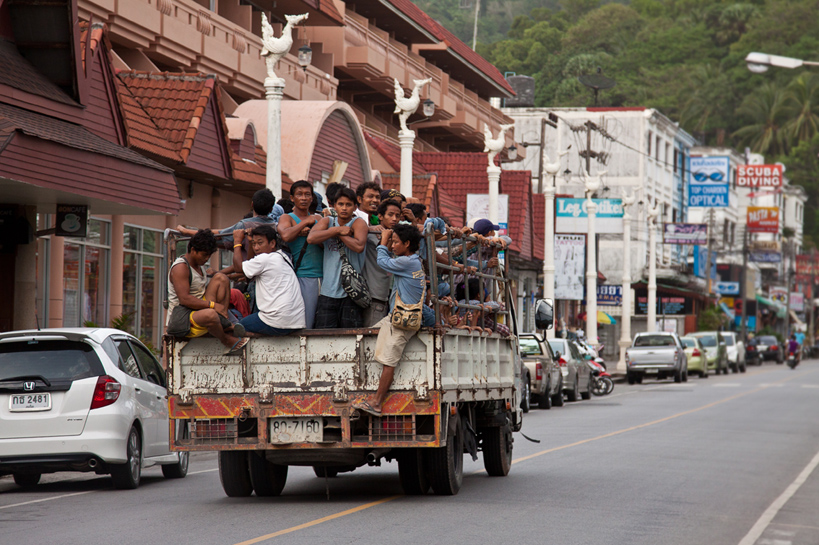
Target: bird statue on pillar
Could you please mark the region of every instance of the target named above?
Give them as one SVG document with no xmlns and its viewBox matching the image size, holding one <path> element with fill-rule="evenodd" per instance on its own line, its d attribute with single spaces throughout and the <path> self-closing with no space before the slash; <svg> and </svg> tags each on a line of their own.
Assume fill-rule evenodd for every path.
<svg viewBox="0 0 819 545">
<path fill-rule="evenodd" d="M 493 138 L 492 132 L 487 124 L 484 124 L 484 137 L 485 147 L 483 151 L 488 153 L 488 163 L 489 167 L 494 167 L 494 157 L 505 148 L 505 136 L 508 131 L 514 127 L 514 124 L 508 124 L 500 125 L 500 131 L 497 138 Z"/>
<path fill-rule="evenodd" d="M 262 37 L 263 47 L 261 54 L 265 59 L 268 77 L 268 79 L 277 80 L 282 80 L 276 76 L 274 69 L 279 60 L 289 52 L 293 44 L 292 30 L 295 25 L 308 18 L 308 13 L 297 15 L 284 15 L 287 22 L 283 29 L 280 37 L 276 38 L 273 34 L 273 29 L 268 20 L 264 12 L 262 14 Z"/>
<path fill-rule="evenodd" d="M 655 202 L 654 206 L 650 208 L 647 212 L 649 221 L 654 226 L 656 219 L 660 212 L 660 206 L 659 202 Z"/>
<path fill-rule="evenodd" d="M 406 123 L 408 118 L 415 113 L 420 103 L 420 92 L 423 86 L 431 82 L 431 79 L 413 80 L 414 84 L 410 97 L 405 97 L 405 92 L 398 80 L 394 78 L 395 101 L 396 105 L 394 113 L 399 115 L 399 121 L 402 132 L 411 132 Z"/>
<path fill-rule="evenodd" d="M 544 151 L 543 156 L 544 163 L 543 167 L 545 172 L 549 175 L 554 177 L 560 172 L 561 162 L 562 157 L 568 154 L 571 147 L 570 145 L 564 152 L 559 153 L 557 161 L 552 163 L 548 155 Z"/>
<path fill-rule="evenodd" d="M 590 198 L 598 190 L 602 187 L 602 177 L 606 175 L 607 171 L 603 171 L 599 173 L 595 176 L 590 176 L 584 169 L 583 171 L 585 188 L 587 195 Z"/>
<path fill-rule="evenodd" d="M 621 198 L 624 207 L 629 206 L 633 204 L 637 201 L 638 194 L 642 191 L 642 187 L 636 187 L 630 195 L 626 195 L 625 192 Z"/>
</svg>

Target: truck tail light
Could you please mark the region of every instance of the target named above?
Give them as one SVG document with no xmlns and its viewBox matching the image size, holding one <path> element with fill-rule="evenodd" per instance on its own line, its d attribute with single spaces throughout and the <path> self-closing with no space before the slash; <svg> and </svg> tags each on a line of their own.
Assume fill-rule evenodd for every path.
<svg viewBox="0 0 819 545">
<path fill-rule="evenodd" d="M 121 384 L 113 378 L 107 375 L 103 375 L 98 378 L 93 395 L 90 409 L 94 409 L 104 407 L 113 404 L 119 397 L 121 390 Z"/>
<path fill-rule="evenodd" d="M 543 368 L 541 363 L 536 363 L 536 380 L 540 381 L 541 379 L 542 381 L 543 373 Z"/>
</svg>

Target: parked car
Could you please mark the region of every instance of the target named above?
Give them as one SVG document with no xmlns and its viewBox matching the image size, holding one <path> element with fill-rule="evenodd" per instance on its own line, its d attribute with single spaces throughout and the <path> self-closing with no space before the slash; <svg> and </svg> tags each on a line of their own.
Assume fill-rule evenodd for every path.
<svg viewBox="0 0 819 545">
<path fill-rule="evenodd" d="M 757 353 L 760 361 L 774 360 L 778 364 L 782 364 L 784 361 L 784 351 L 777 338 L 771 335 L 763 335 L 754 338 Z"/>
<path fill-rule="evenodd" d="M 740 372 L 745 373 L 747 369 L 746 358 L 746 351 L 744 343 L 740 338 L 739 334 L 732 332 L 722 332 L 721 334 L 726 343 L 726 348 L 728 363 L 731 370 L 735 373 Z"/>
<path fill-rule="evenodd" d="M 562 375 L 563 389 L 569 401 L 577 401 L 581 398 L 590 399 L 593 382 L 591 372 L 582 354 L 574 342 L 567 339 L 549 339 L 549 344 L 560 367 Z"/>
<path fill-rule="evenodd" d="M 0 473 L 11 473 L 19 486 L 37 485 L 42 474 L 60 471 L 94 471 L 99 474 L 111 474 L 115 488 L 132 489 L 139 486 L 143 468 L 160 463 L 165 478 L 183 478 L 187 473 L 189 453 L 170 452 L 168 404 L 164 370 L 151 352 L 136 338 L 120 330 L 91 328 L 19 331 L 0 334 L 0 453 Z M 180 438 L 188 430 L 179 427 Z"/>
<path fill-rule="evenodd" d="M 631 345 L 626 351 L 627 379 L 629 384 L 641 383 L 646 374 L 656 375 L 657 379 L 661 380 L 669 376 L 673 376 L 675 382 L 684 382 L 688 380 L 687 362 L 683 347 L 677 334 L 664 332 L 650 333 L 637 333 Z"/>
<path fill-rule="evenodd" d="M 550 409 L 554 400 L 558 400 L 558 405 L 562 405 L 563 400 L 562 393 L 563 384 L 561 371 L 548 343 L 537 333 L 524 333 L 519 335 L 520 351 L 525 369 L 524 393 L 522 402 L 524 411 L 528 411 L 530 405 L 535 404 L 542 409 Z M 525 393 L 528 389 L 528 397 Z"/>
<path fill-rule="evenodd" d="M 721 372 L 728 375 L 729 371 L 728 366 L 727 346 L 721 332 L 713 331 L 703 332 L 692 333 L 688 336 L 698 338 L 706 349 L 708 365 L 709 370 L 715 370 L 718 376 Z"/>
<path fill-rule="evenodd" d="M 706 351 L 698 338 L 689 336 L 684 336 L 679 338 L 683 346 L 687 360 L 688 374 L 697 373 L 700 378 L 708 378 L 707 359 Z"/>
</svg>

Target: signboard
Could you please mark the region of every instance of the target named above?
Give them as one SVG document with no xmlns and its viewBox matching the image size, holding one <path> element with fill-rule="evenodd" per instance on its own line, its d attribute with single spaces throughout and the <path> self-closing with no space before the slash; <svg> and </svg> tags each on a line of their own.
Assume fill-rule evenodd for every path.
<svg viewBox="0 0 819 545">
<path fill-rule="evenodd" d="M 555 299 L 562 300 L 583 300 L 584 292 L 585 258 L 586 250 L 586 235 L 570 235 L 556 234 L 555 239 Z"/>
<path fill-rule="evenodd" d="M 803 293 L 797 292 L 790 292 L 790 310 L 797 312 L 803 312 L 805 309 L 805 297 Z"/>
<path fill-rule="evenodd" d="M 690 303 L 685 297 L 679 296 L 663 296 L 657 298 L 657 315 L 683 315 L 687 314 L 690 307 Z M 637 300 L 636 314 L 647 315 L 647 297 L 639 296 Z"/>
<path fill-rule="evenodd" d="M 785 287 L 771 286 L 769 289 L 769 298 L 774 301 L 783 305 L 787 304 L 788 291 Z"/>
<path fill-rule="evenodd" d="M 689 196 L 688 205 L 694 207 L 729 207 L 729 171 L 730 165 L 728 157 L 691 157 L 689 173 Z"/>
<path fill-rule="evenodd" d="M 756 331 L 756 316 L 746 316 L 746 330 L 752 332 Z M 741 329 L 741 315 L 737 315 L 735 318 L 735 324 L 737 329 Z"/>
<path fill-rule="evenodd" d="M 467 194 L 467 220 L 474 218 L 489 218 L 489 196 L 486 194 Z M 499 236 L 508 234 L 508 220 L 509 196 L 505 194 L 498 194 L 498 223 L 500 230 L 495 234 Z"/>
<path fill-rule="evenodd" d="M 759 207 L 749 206 L 747 209 L 747 228 L 748 232 L 757 233 L 779 233 L 779 221 L 780 211 L 778 207 Z"/>
<path fill-rule="evenodd" d="M 750 241 L 750 251 L 767 251 L 780 252 L 780 246 L 778 241 Z"/>
<path fill-rule="evenodd" d="M 781 263 L 781 255 L 778 251 L 758 250 L 752 250 L 749 254 L 749 261 L 759 263 Z"/>
<path fill-rule="evenodd" d="M 588 231 L 588 217 L 584 204 L 587 199 L 563 198 L 556 198 L 556 233 L 584 233 Z M 595 231 L 600 234 L 623 234 L 623 207 L 621 199 L 592 199 L 598 205 L 595 222 Z"/>
<path fill-rule="evenodd" d="M 663 223 L 663 244 L 684 244 L 703 245 L 707 244 L 707 224 L 669 223 Z"/>
<path fill-rule="evenodd" d="M 715 291 L 720 294 L 727 295 L 740 295 L 740 286 L 739 282 L 732 282 L 720 281 L 715 283 Z"/>
<path fill-rule="evenodd" d="M 597 287 L 597 302 L 598 306 L 618 306 L 622 305 L 622 295 L 623 297 L 622 285 L 603 285 Z"/>
<path fill-rule="evenodd" d="M 760 188 L 776 188 L 782 186 L 782 164 L 775 165 L 739 165 L 737 168 L 737 187 Z"/>
<path fill-rule="evenodd" d="M 694 246 L 694 275 L 701 278 L 706 278 L 707 246 L 701 246 Z M 712 252 L 711 257 L 711 280 L 717 280 L 717 266 L 716 262 L 717 256 L 717 252 Z"/>
<path fill-rule="evenodd" d="M 55 234 L 56 236 L 85 238 L 87 234 L 88 212 L 88 207 L 85 205 L 73 205 L 57 204 L 56 209 L 56 227 Z"/>
</svg>

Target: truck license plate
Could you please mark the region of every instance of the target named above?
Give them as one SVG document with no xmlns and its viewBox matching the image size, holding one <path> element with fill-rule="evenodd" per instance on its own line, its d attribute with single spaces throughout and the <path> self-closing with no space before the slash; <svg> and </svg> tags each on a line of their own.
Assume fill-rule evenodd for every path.
<svg viewBox="0 0 819 545">
<path fill-rule="evenodd" d="M 9 408 L 10 412 L 43 411 L 51 410 L 51 397 L 50 393 L 37 393 L 35 394 L 18 394 L 10 396 L 10 404 Z"/>
<path fill-rule="evenodd" d="M 270 419 L 270 443 L 290 443 L 313 442 L 319 442 L 323 441 L 323 428 L 321 418 L 310 417 L 306 418 L 292 418 L 274 418 Z"/>
</svg>

